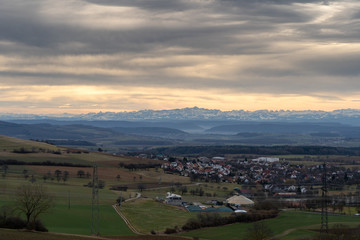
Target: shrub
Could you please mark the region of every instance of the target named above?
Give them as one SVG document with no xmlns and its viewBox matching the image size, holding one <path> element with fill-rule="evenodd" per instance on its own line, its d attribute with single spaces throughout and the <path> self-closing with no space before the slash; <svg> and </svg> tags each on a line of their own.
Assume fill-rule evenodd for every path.
<svg viewBox="0 0 360 240">
<path fill-rule="evenodd" d="M 182 226 L 182 230 L 187 231 L 201 228 L 206 227 L 211 227 L 224 225 L 239 222 L 254 222 L 265 219 L 277 217 L 279 211 L 275 210 L 268 210 L 270 211 L 263 210 L 260 211 L 254 211 L 244 214 L 236 214 L 234 213 L 227 217 L 223 217 L 217 213 L 208 213 L 198 214 L 196 218 L 191 218 Z"/>
<path fill-rule="evenodd" d="M 278 210 L 278 205 L 272 201 L 267 200 L 259 202 L 254 205 L 253 209 L 258 210 Z"/>
<path fill-rule="evenodd" d="M 44 232 L 48 232 L 48 230 L 43 224 L 40 220 L 36 220 L 35 223 L 35 229 L 33 230 Z"/>
<path fill-rule="evenodd" d="M 0 227 L 14 229 L 21 229 L 26 227 L 26 221 L 18 217 L 10 217 L 6 219 Z"/>
<path fill-rule="evenodd" d="M 175 228 L 166 228 L 165 232 L 163 233 L 168 234 L 172 234 L 177 232 Z"/>
</svg>

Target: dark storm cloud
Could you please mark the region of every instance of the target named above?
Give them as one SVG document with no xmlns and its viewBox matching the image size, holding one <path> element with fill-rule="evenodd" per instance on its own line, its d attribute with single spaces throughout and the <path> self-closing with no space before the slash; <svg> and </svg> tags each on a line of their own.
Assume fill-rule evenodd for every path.
<svg viewBox="0 0 360 240">
<path fill-rule="evenodd" d="M 183 25 L 175 28 L 171 25 L 165 26 L 150 25 L 139 26 L 133 29 L 94 29 L 84 28 L 76 25 L 77 19 L 73 19 L 75 25 L 55 25 L 38 16 L 39 4 L 30 4 L 26 6 L 26 12 L 24 8 L 7 7 L 0 7 L 0 23 L 1 39 L 23 43 L 29 45 L 46 48 L 56 48 L 57 44 L 72 41 L 83 42 L 89 45 L 85 51 L 92 52 L 96 51 L 100 52 L 126 51 L 135 51 L 142 52 L 147 49 L 162 45 L 192 47 L 196 50 L 202 48 L 211 53 L 212 49 L 225 47 L 234 41 L 231 35 L 238 34 L 244 35 L 277 29 L 268 22 L 278 23 L 283 22 L 297 22 L 306 21 L 306 16 L 294 11 L 290 8 L 286 9 L 279 9 L 274 6 L 262 3 L 258 7 L 255 2 L 250 4 L 245 1 L 219 1 L 207 4 L 204 8 L 196 9 L 196 1 L 192 4 L 181 1 L 116 1 L 118 6 L 133 6 L 150 10 L 157 9 L 166 9 L 170 12 L 193 10 L 200 16 L 188 16 L 194 19 L 186 19 Z M 250 21 L 250 24 L 237 24 L 230 26 L 225 26 L 221 24 L 230 21 Z M 216 19 L 211 18 L 207 14 L 222 14 Z M 212 21 L 221 23 L 213 26 Z M 149 12 L 150 18 L 153 13 Z"/>
</svg>

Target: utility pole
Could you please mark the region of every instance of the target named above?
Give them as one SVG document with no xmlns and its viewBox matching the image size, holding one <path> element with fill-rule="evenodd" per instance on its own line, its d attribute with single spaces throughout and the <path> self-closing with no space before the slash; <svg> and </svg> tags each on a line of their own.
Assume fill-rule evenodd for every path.
<svg viewBox="0 0 360 240">
<path fill-rule="evenodd" d="M 70 209 L 70 189 L 68 192 L 68 209 Z"/>
<path fill-rule="evenodd" d="M 328 203 L 327 194 L 328 190 L 327 185 L 327 177 L 326 164 L 324 161 L 323 168 L 322 185 L 323 185 L 321 189 L 322 190 L 321 209 L 321 228 L 320 230 L 321 234 L 327 234 L 328 232 Z"/>
<path fill-rule="evenodd" d="M 94 235 L 100 235 L 99 226 L 100 221 L 99 206 L 99 183 L 98 179 L 97 166 L 95 162 L 94 161 L 93 169 L 92 188 L 92 207 L 91 226 L 91 234 Z"/>
</svg>

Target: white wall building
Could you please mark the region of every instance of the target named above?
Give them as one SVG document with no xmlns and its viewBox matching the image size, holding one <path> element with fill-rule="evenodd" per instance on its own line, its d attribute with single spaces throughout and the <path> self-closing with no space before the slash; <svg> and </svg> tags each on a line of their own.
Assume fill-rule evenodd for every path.
<svg viewBox="0 0 360 240">
<path fill-rule="evenodd" d="M 272 163 L 281 161 L 278 159 L 280 158 L 264 157 L 258 157 L 260 158 L 252 159 L 252 162 L 257 163 Z"/>
<path fill-rule="evenodd" d="M 176 205 L 178 206 L 182 205 L 183 202 L 182 199 L 181 195 L 174 194 L 169 192 L 167 192 L 167 197 L 166 195 L 165 203 L 172 205 Z"/>
</svg>

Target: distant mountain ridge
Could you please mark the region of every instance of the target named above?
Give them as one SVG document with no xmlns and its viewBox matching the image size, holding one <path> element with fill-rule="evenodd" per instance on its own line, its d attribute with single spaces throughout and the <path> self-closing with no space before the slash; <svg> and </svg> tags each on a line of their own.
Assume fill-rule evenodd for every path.
<svg viewBox="0 0 360 240">
<path fill-rule="evenodd" d="M 343 109 L 331 111 L 319 111 L 307 110 L 303 111 L 285 110 L 274 111 L 270 110 L 265 110 L 249 111 L 241 110 L 223 111 L 215 109 L 209 109 L 194 107 L 192 108 L 188 108 L 165 110 L 145 110 L 126 112 L 104 112 L 80 114 L 66 114 L 68 113 L 53 115 L 19 114 L 7 113 L 0 113 L 0 120 L 10 120 L 21 119 L 26 120 L 47 119 L 67 121 L 75 121 L 79 120 L 96 121 L 102 120 L 109 121 L 142 121 L 147 120 L 152 121 L 177 120 L 181 121 L 186 120 L 225 120 L 248 121 L 296 121 L 307 122 L 311 121 L 316 122 L 338 122 L 360 126 L 360 109 Z"/>
<path fill-rule="evenodd" d="M 69 125 L 53 125 L 45 123 L 41 124 L 18 124 L 0 121 L 0 135 L 2 135 L 24 139 L 28 139 L 45 140 L 52 143 L 62 145 L 78 145 L 85 144 L 88 146 L 97 146 L 95 144 L 109 141 L 118 145 L 132 145 L 137 144 L 150 145 L 155 144 L 164 145 L 168 145 L 172 143 L 170 140 L 165 140 L 162 138 L 158 138 L 150 136 L 130 134 L 132 130 L 128 130 L 129 133 L 124 133 L 120 131 L 116 131 L 109 128 L 103 128 L 80 124 L 76 125 L 75 124 Z M 180 131 L 163 128 L 162 131 L 179 133 Z M 149 134 L 151 129 L 147 130 Z M 136 131 L 136 127 L 132 131 Z"/>
</svg>

